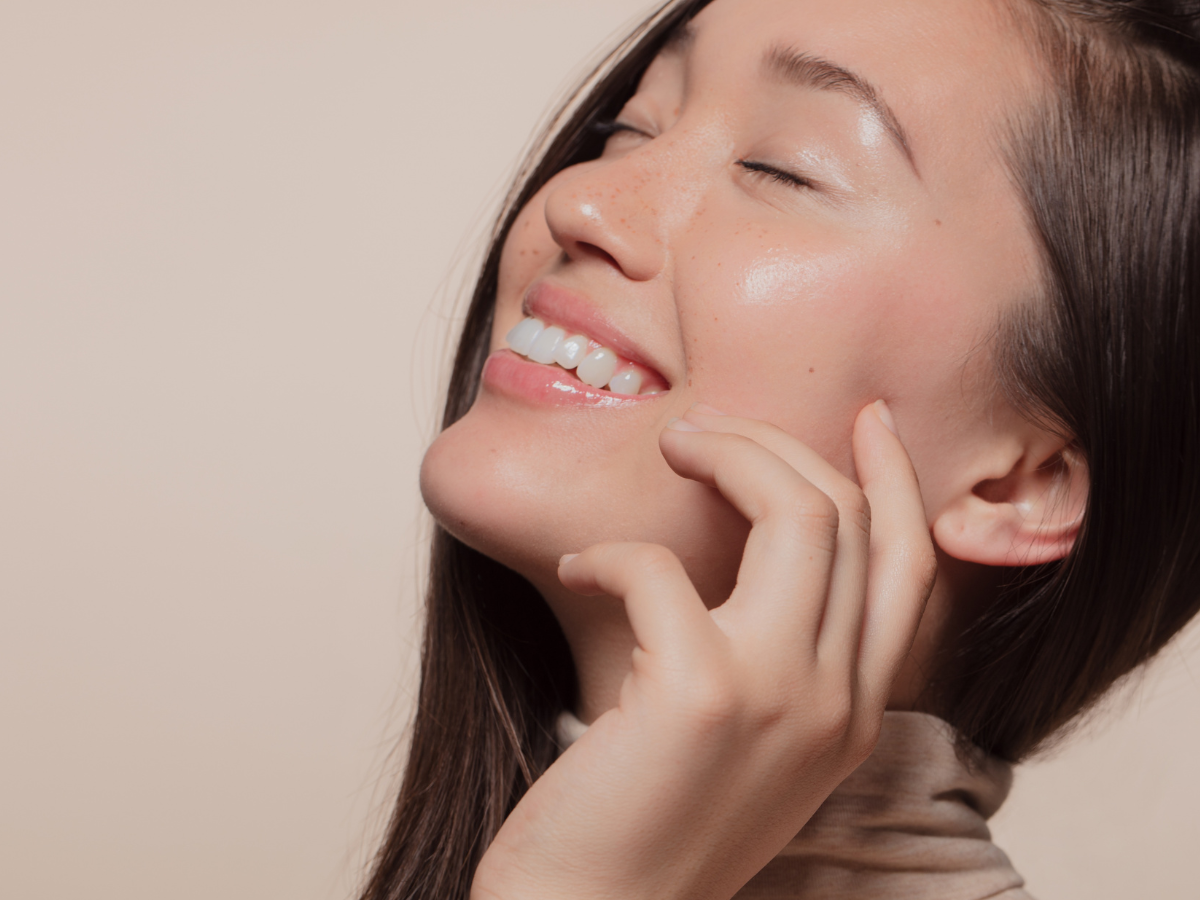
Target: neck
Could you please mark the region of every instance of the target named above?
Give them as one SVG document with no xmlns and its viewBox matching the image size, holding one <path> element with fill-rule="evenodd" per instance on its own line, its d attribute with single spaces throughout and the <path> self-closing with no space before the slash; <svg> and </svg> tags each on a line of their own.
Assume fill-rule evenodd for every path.
<svg viewBox="0 0 1200 900">
<path fill-rule="evenodd" d="M 576 669 L 579 692 L 574 712 L 585 724 L 590 724 L 603 713 L 617 705 L 622 683 L 631 669 L 632 654 L 637 645 L 621 601 L 608 597 L 583 597 L 567 592 L 560 586 L 553 587 L 537 585 L 556 617 L 566 637 Z"/>
</svg>

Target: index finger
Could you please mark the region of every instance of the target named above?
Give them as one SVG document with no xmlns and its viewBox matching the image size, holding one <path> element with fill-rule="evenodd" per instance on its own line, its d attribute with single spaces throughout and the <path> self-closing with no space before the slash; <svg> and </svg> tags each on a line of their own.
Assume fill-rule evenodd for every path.
<svg viewBox="0 0 1200 900">
<path fill-rule="evenodd" d="M 882 400 L 863 409 L 856 420 L 852 444 L 860 484 L 872 507 L 872 524 L 868 555 L 867 590 L 859 658 L 859 684 L 874 696 L 886 701 L 891 685 L 912 644 L 936 574 L 936 559 L 915 469 L 894 428 L 892 418 Z"/>
</svg>

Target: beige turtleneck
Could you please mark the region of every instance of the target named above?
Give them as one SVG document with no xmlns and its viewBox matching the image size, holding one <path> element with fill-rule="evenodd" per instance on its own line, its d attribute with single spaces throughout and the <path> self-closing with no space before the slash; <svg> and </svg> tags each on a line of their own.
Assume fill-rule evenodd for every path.
<svg viewBox="0 0 1200 900">
<path fill-rule="evenodd" d="M 968 765 L 956 754 L 952 727 L 938 718 L 921 713 L 890 711 L 885 714 L 879 740 L 870 758 L 837 788 L 795 838 L 736 895 L 736 900 L 983 900 L 1032 900 L 1004 853 L 992 843 L 986 821 L 1001 806 L 1011 786 L 1011 767 L 980 752 Z M 558 719 L 558 741 L 565 750 L 587 727 L 567 712 Z"/>
</svg>

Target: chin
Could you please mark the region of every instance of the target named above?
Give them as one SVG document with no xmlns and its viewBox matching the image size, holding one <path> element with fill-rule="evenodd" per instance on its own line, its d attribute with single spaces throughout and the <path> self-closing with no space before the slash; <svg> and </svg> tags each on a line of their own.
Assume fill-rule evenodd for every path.
<svg viewBox="0 0 1200 900">
<path fill-rule="evenodd" d="M 439 525 L 464 544 L 510 567 L 536 582 L 545 578 L 554 549 L 539 532 L 537 511 L 506 466 L 500 445 L 474 427 L 469 414 L 441 433 L 426 451 L 420 470 L 420 488 L 424 502 Z"/>
<path fill-rule="evenodd" d="M 749 526 L 714 490 L 679 477 L 665 463 L 658 448 L 656 422 L 623 421 L 621 416 L 581 414 L 577 411 L 533 416 L 485 393 L 462 419 L 441 433 L 427 451 L 420 470 L 423 499 L 438 523 L 460 541 L 523 575 L 542 591 L 557 587 L 558 558 L 605 541 L 642 541 L 665 545 L 680 557 L 705 601 L 715 606 L 731 592 Z"/>
</svg>

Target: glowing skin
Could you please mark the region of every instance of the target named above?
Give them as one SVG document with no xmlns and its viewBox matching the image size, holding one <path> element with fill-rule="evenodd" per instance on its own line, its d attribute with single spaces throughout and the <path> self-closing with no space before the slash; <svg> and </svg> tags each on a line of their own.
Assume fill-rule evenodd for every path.
<svg viewBox="0 0 1200 900">
<path fill-rule="evenodd" d="M 720 604 L 732 589 L 749 525 L 715 491 L 674 474 L 664 461 L 658 435 L 696 402 L 779 426 L 851 476 L 850 434 L 857 413 L 875 398 L 886 398 L 916 468 L 929 523 L 942 549 L 964 561 L 1004 560 L 1005 538 L 989 522 L 1011 523 L 1011 509 L 978 499 L 976 485 L 1009 479 L 1016 492 L 1037 488 L 1024 473 L 1053 449 L 997 399 L 986 342 L 1001 312 L 1030 295 L 1035 282 L 1034 248 L 997 147 L 1006 118 L 1033 89 L 1032 68 L 1014 30 L 991 4 L 971 0 L 718 0 L 696 17 L 694 40 L 656 59 L 618 120 L 632 129 L 613 134 L 602 157 L 559 173 L 520 213 L 502 256 L 492 350 L 505 355 L 505 334 L 530 314 L 592 338 L 661 376 L 670 390 L 610 404 L 564 405 L 512 390 L 486 376 L 474 408 L 431 446 L 422 471 L 423 496 L 439 521 L 460 538 L 525 575 L 549 601 L 567 636 L 581 677 L 581 715 L 587 722 L 615 703 L 633 643 L 621 604 L 567 592 L 556 575 L 558 558 L 603 540 L 652 541 L 674 551 L 707 604 Z M 870 81 L 905 130 L 911 160 L 879 114 L 850 93 L 794 84 L 764 66 L 764 56 L 781 47 L 826 59 Z M 920 665 L 978 573 L 943 554 L 938 587 L 914 652 L 914 667 L 896 684 L 896 705 L 906 704 L 920 687 Z M 762 169 L 763 165 L 805 180 L 800 186 Z"/>
</svg>

